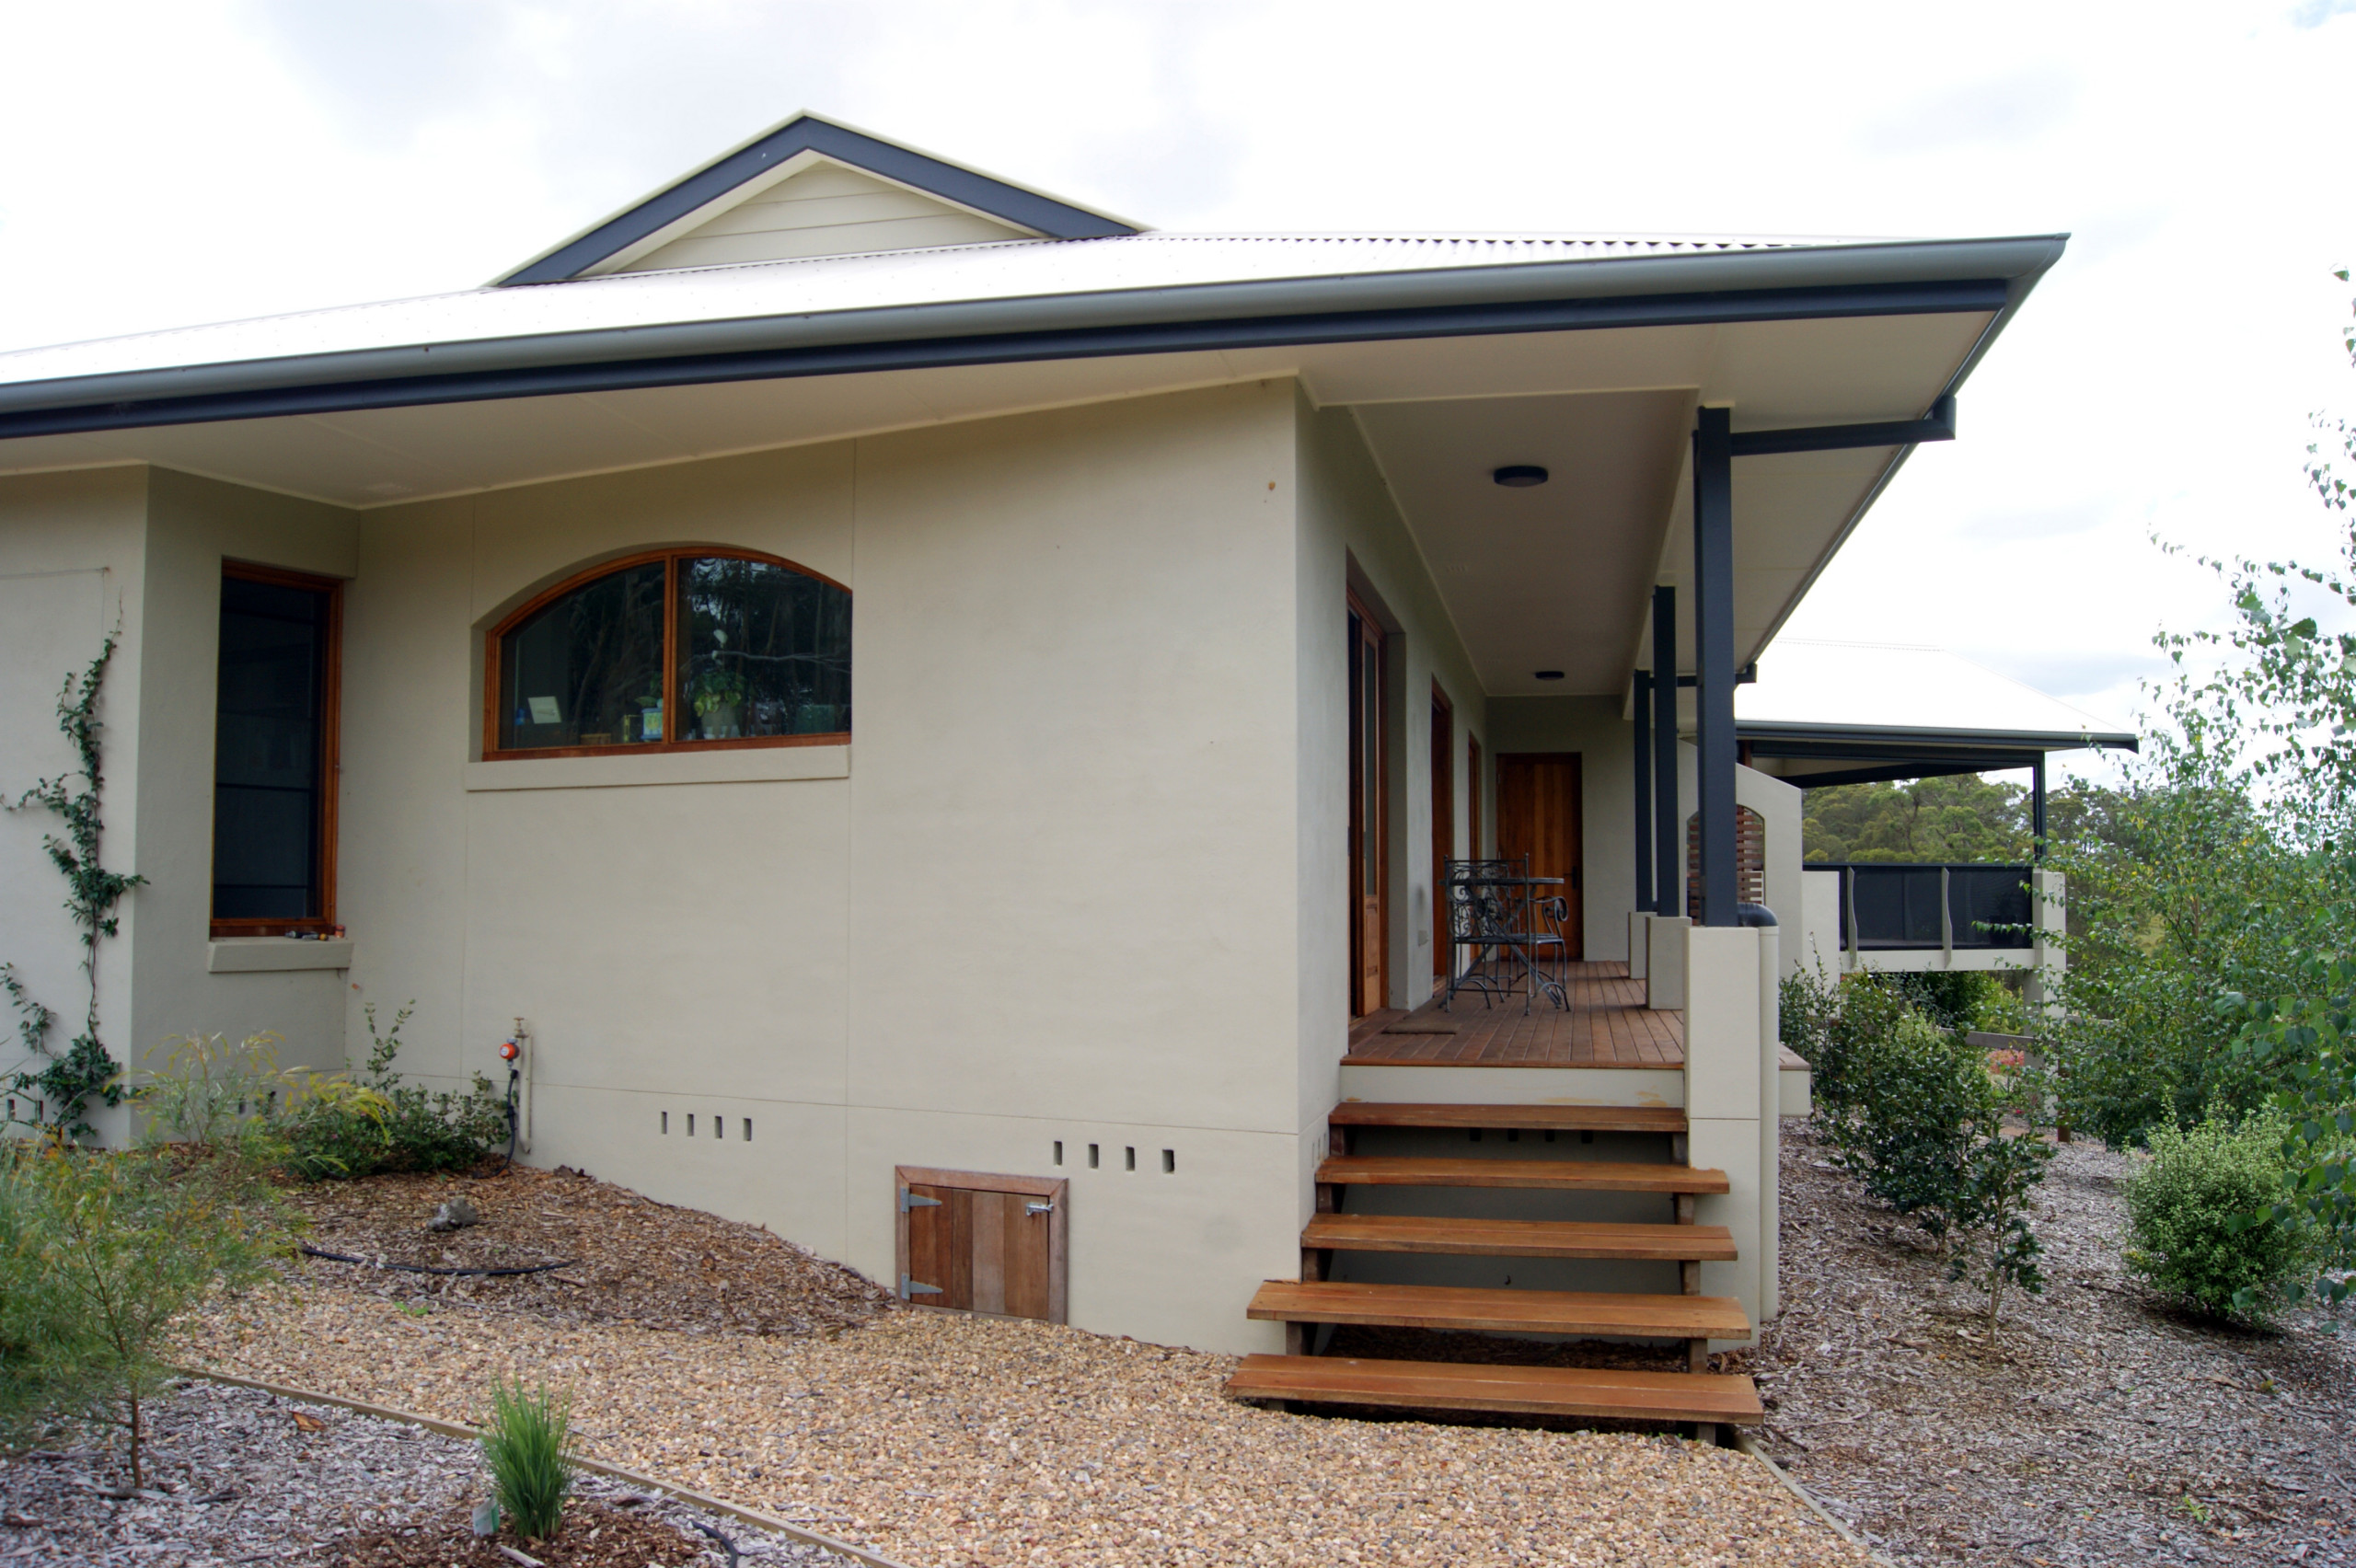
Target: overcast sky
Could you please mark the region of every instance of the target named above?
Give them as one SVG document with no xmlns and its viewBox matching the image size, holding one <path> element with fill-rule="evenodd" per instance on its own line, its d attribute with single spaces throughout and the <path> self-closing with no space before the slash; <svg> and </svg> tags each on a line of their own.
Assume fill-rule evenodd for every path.
<svg viewBox="0 0 2356 1568">
<path fill-rule="evenodd" d="M 2312 411 L 2356 412 L 2356 378 L 2339 342 L 2351 292 L 2329 274 L 2356 259 L 2356 216 L 2345 182 L 2356 0 L 2248 5 L 1949 6 L 1584 4 L 790 4 L 745 0 L 176 0 L 156 5 L 0 0 L 0 349 L 471 286 L 792 110 L 806 107 L 1169 230 L 1546 231 L 1959 236 L 2069 231 L 2071 248 L 1966 390 L 1959 442 L 1922 449 L 1800 612 L 1794 634 L 1941 643 L 2116 720 L 2131 716 L 2155 625 L 2215 624 L 2223 605 L 2213 580 L 2147 542 L 2154 532 L 2200 551 L 2327 554 L 2333 534 L 2300 477 Z"/>
</svg>

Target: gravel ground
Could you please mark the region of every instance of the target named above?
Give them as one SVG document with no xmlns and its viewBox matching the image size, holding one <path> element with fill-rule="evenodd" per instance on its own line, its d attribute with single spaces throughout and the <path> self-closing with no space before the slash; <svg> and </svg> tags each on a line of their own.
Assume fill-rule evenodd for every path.
<svg viewBox="0 0 2356 1568">
<path fill-rule="evenodd" d="M 1766 1448 L 1828 1506 L 1902 1562 L 2073 1565 L 2356 1563 L 2356 1313 L 2295 1312 L 2272 1334 L 2197 1320 L 2154 1299 L 2119 1262 L 2125 1217 L 2116 1184 L 2133 1159 L 2079 1142 L 2060 1147 L 2039 1196 L 2036 1228 L 2047 1250 L 2043 1297 L 2008 1294 L 1994 1343 L 1984 1337 L 1977 1294 L 1954 1285 L 1910 1228 L 1869 1202 L 1813 1138 L 1787 1127 L 1783 1147 L 1783 1311 L 1753 1365 L 1772 1411 Z"/>
<path fill-rule="evenodd" d="M 325 1251 L 386 1262 L 444 1267 L 522 1266 L 572 1259 L 573 1267 L 528 1276 L 432 1276 L 310 1260 L 304 1266 L 327 1281 L 405 1300 L 464 1299 L 526 1311 L 557 1321 L 620 1321 L 678 1331 L 791 1334 L 831 1332 L 865 1321 L 890 1305 L 890 1296 L 856 1273 L 824 1260 L 761 1228 L 666 1205 L 573 1171 L 512 1168 L 485 1177 L 391 1176 L 295 1187 L 288 1194 L 309 1225 L 308 1244 Z M 481 1223 L 443 1234 L 425 1226 L 442 1202 L 463 1195 L 481 1213 Z"/>
<path fill-rule="evenodd" d="M 212 1568 L 264 1562 L 315 1564 L 404 1562 L 399 1545 L 437 1536 L 486 1493 L 486 1475 L 475 1445 L 410 1426 L 321 1405 L 298 1404 L 260 1391 L 194 1381 L 156 1405 L 144 1489 L 132 1493 L 121 1477 L 120 1446 L 42 1450 L 0 1460 L 0 1562 L 88 1564 L 92 1568 Z M 577 1493 L 590 1506 L 627 1510 L 633 1540 L 677 1540 L 660 1558 L 664 1565 L 727 1562 L 724 1552 L 691 1528 L 697 1519 L 722 1530 L 754 1563 L 850 1565 L 848 1559 L 726 1518 L 707 1516 L 669 1499 L 648 1499 L 605 1477 L 586 1474 Z M 436 1564 L 473 1558 L 435 1554 Z"/>
<path fill-rule="evenodd" d="M 1042 1324 L 902 1310 L 837 1338 L 687 1334 L 612 1324 L 555 1323 L 456 1303 L 415 1317 L 399 1303 L 315 1283 L 274 1289 L 220 1311 L 194 1331 L 189 1353 L 221 1369 L 468 1422 L 492 1377 L 513 1372 L 573 1391 L 576 1426 L 594 1455 L 931 1568 L 987 1564 L 1472 1563 L 1815 1564 L 1864 1562 L 1745 1456 L 1657 1436 L 1323 1419 L 1282 1414 L 1226 1401 L 1218 1389 L 1232 1361 Z"/>
</svg>

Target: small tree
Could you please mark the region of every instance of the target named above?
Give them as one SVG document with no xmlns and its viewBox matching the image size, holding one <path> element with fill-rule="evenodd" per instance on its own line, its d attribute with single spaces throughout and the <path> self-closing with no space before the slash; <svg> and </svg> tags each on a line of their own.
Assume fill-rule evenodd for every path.
<svg viewBox="0 0 2356 1568">
<path fill-rule="evenodd" d="M 271 1196 L 241 1170 L 224 1162 L 184 1162 L 162 1152 L 94 1154 L 54 1144 L 15 1165 L 8 1205 L 17 1233 L 6 1261 L 7 1295 L 23 1295 L 52 1337 L 37 1364 L 54 1393 L 78 1392 L 126 1431 L 132 1483 L 142 1485 L 145 1409 L 171 1373 L 161 1355 L 167 1325 L 217 1289 L 238 1291 L 258 1281 L 283 1234 Z"/>
</svg>

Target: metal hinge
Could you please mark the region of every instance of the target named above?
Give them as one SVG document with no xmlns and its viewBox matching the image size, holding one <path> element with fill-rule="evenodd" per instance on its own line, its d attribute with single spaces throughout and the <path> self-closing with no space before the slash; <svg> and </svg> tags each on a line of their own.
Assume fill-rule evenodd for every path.
<svg viewBox="0 0 2356 1568">
<path fill-rule="evenodd" d="M 905 1299 L 918 1294 L 942 1294 L 941 1287 L 914 1281 L 911 1275 L 902 1274 L 900 1278 L 900 1297 Z"/>
<path fill-rule="evenodd" d="M 919 1195 L 903 1188 L 899 1194 L 899 1212 L 906 1214 L 916 1208 L 925 1206 L 941 1206 L 941 1200 Z"/>
<path fill-rule="evenodd" d="M 1054 1213 L 1055 1202 L 1051 1199 L 1044 1201 L 1034 1201 L 1026 1203 L 1025 1209 L 1026 1214 L 1035 1216 Z"/>
</svg>

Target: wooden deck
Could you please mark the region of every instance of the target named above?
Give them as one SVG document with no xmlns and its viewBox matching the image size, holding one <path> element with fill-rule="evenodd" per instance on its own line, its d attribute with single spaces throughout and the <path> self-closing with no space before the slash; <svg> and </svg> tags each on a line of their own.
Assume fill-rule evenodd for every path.
<svg viewBox="0 0 2356 1568">
<path fill-rule="evenodd" d="M 1502 1002 L 1461 990 L 1449 1011 L 1430 1001 L 1410 1013 L 1388 1009 L 1353 1023 L 1345 1062 L 1353 1065 L 1571 1067 L 1680 1067 L 1683 1064 L 1683 1013 L 1646 1009 L 1646 983 L 1629 978 L 1624 963 L 1572 963 L 1568 980 L 1569 1009 L 1557 1009 L 1540 997 L 1525 1015 L 1519 997 Z"/>
</svg>

